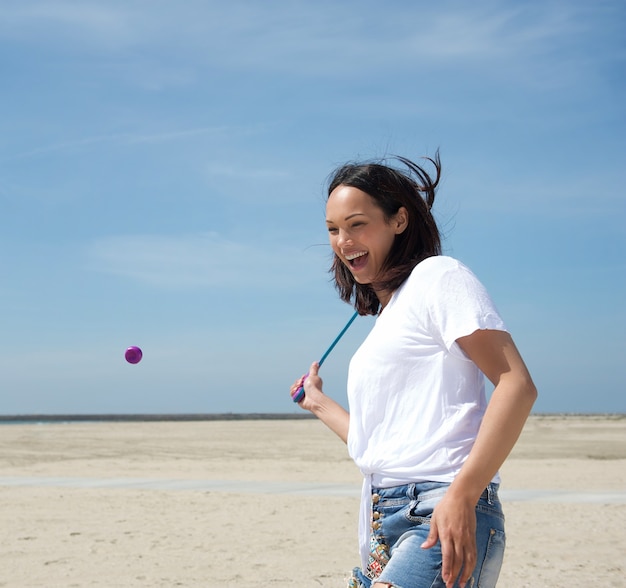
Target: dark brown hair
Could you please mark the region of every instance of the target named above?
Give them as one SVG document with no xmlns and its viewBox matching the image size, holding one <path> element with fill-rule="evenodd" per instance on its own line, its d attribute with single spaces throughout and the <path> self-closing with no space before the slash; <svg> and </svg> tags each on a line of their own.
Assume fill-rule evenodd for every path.
<svg viewBox="0 0 626 588">
<path fill-rule="evenodd" d="M 436 172 L 434 179 L 421 167 L 406 158 L 397 156 L 393 158 L 401 163 L 407 169 L 399 169 L 386 164 L 387 160 L 361 163 L 349 163 L 340 167 L 332 174 L 328 188 L 328 196 L 340 185 L 354 187 L 368 194 L 383 212 L 385 220 L 389 221 L 402 206 L 408 211 L 408 224 L 406 229 L 396 237 L 375 284 L 358 284 L 352 274 L 335 253 L 330 271 L 341 299 L 353 305 L 360 315 L 376 315 L 379 311 L 380 303 L 373 288 L 395 291 L 406 279 L 417 264 L 426 258 L 441 254 L 441 242 L 440 233 L 431 211 L 441 173 L 440 159 L 438 151 L 433 158 L 423 158 L 433 164 Z"/>
</svg>

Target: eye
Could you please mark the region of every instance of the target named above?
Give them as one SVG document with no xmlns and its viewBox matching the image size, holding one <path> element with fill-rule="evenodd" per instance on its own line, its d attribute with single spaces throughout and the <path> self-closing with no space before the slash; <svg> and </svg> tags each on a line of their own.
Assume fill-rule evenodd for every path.
<svg viewBox="0 0 626 588">
<path fill-rule="evenodd" d="M 328 232 L 331 234 L 336 234 L 338 233 L 338 229 L 335 227 L 328 227 Z"/>
</svg>

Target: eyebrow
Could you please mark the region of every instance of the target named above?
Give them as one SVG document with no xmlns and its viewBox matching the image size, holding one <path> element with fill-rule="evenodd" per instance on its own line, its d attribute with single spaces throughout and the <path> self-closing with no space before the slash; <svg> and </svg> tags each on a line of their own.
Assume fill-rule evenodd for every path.
<svg viewBox="0 0 626 588">
<path fill-rule="evenodd" d="M 359 215 L 366 216 L 366 214 L 364 213 L 357 212 L 352 214 L 351 214 L 346 217 L 345 217 L 344 221 L 350 220 L 352 218 Z M 326 223 L 329 224 L 329 223 L 334 224 L 334 221 L 327 219 L 326 218 Z"/>
</svg>

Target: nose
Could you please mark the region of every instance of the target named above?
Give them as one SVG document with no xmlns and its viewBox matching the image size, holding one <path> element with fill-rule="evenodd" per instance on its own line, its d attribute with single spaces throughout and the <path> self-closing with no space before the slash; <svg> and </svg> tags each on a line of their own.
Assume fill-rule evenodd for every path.
<svg viewBox="0 0 626 588">
<path fill-rule="evenodd" d="M 349 234 L 344 230 L 343 229 L 339 229 L 337 237 L 337 244 L 339 247 L 343 247 L 347 243 L 351 242 L 351 238 Z"/>
</svg>

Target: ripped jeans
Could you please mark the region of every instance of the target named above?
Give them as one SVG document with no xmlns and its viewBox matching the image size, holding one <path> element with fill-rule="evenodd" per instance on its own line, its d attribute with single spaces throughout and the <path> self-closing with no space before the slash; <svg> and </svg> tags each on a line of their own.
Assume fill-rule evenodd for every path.
<svg viewBox="0 0 626 588">
<path fill-rule="evenodd" d="M 397 588 L 446 588 L 441 576 L 442 561 L 440 543 L 427 550 L 420 548 L 430 530 L 430 518 L 434 509 L 445 493 L 450 484 L 427 482 L 386 488 L 372 488 L 372 509 L 369 564 L 365 571 L 355 567 L 348 582 L 348 588 L 370 588 L 374 582 L 388 583 Z M 477 564 L 466 586 L 474 588 L 495 588 L 502 563 L 505 545 L 504 518 L 497 493 L 498 485 L 491 483 L 483 493 L 476 506 L 476 528 Z"/>
</svg>

